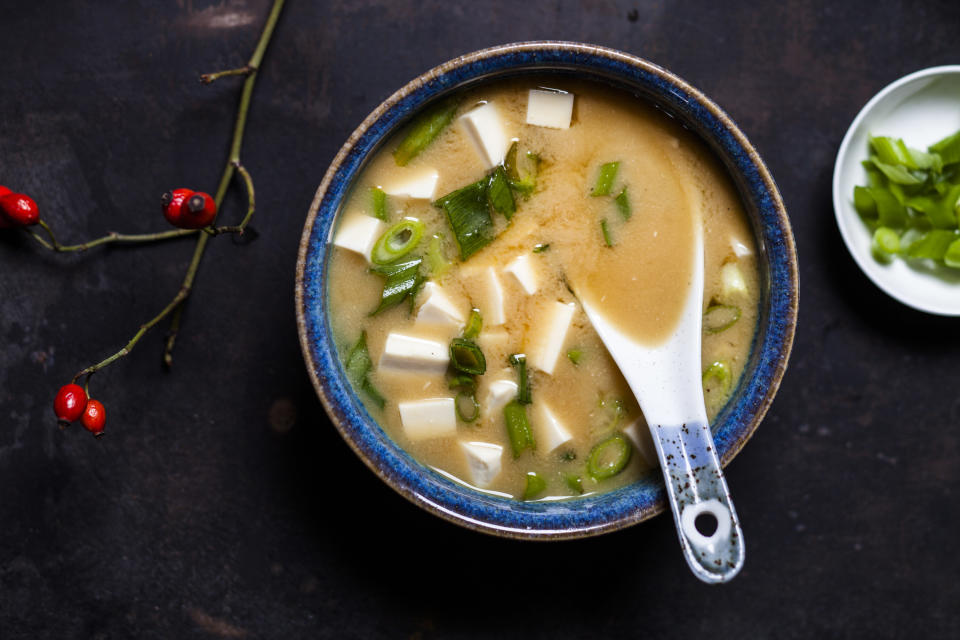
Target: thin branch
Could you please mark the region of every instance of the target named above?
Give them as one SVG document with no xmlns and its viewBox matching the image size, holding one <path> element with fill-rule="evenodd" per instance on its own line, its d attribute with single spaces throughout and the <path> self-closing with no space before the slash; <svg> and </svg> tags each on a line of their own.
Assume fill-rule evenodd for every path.
<svg viewBox="0 0 960 640">
<path fill-rule="evenodd" d="M 248 210 L 245 216 L 239 224 L 235 226 L 212 227 L 209 231 L 212 235 L 217 235 L 225 233 L 233 233 L 242 236 L 255 211 L 255 190 L 251 175 L 243 165 L 236 163 L 236 169 L 244 182 L 248 197 Z"/>
<path fill-rule="evenodd" d="M 160 241 L 178 238 L 198 233 L 196 229 L 179 229 L 162 232 L 145 234 L 123 234 L 115 232 L 110 232 L 104 236 L 80 244 L 70 245 L 63 245 L 58 242 L 50 226 L 45 221 L 41 220 L 37 223 L 46 233 L 50 237 L 48 241 L 32 230 L 27 229 L 28 233 L 39 243 L 47 249 L 56 252 L 82 252 L 95 247 L 108 244 L 128 244 Z"/>
<path fill-rule="evenodd" d="M 210 84 L 220 78 L 230 76 L 245 76 L 250 74 L 256 70 L 255 68 L 247 64 L 246 66 L 238 68 L 200 75 L 200 80 L 202 84 Z"/>
</svg>

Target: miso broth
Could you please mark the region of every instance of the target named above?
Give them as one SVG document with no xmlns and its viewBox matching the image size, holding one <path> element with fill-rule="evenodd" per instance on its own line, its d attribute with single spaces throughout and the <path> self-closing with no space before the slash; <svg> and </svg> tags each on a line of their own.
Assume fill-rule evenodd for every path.
<svg viewBox="0 0 960 640">
<path fill-rule="evenodd" d="M 671 335 L 690 285 L 696 224 L 703 224 L 705 248 L 704 334 L 702 356 L 709 418 L 721 409 L 747 362 L 757 318 L 759 286 L 753 236 L 738 196 L 726 173 L 702 142 L 659 111 L 627 93 L 597 84 L 551 77 L 526 77 L 479 86 L 428 110 L 429 126 L 415 122 L 389 140 L 360 174 L 334 228 L 329 269 L 330 319 L 356 392 L 387 434 L 421 463 L 476 488 L 521 499 L 560 499 L 620 487 L 657 467 L 654 448 L 634 396 L 584 314 L 577 296 L 586 297 L 638 341 L 654 344 Z M 520 382 L 523 368 L 529 384 L 529 398 Z"/>
</svg>

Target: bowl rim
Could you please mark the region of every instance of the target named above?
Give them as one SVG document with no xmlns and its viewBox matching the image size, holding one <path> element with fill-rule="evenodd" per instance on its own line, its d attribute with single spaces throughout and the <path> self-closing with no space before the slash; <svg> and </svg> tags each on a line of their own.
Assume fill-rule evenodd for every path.
<svg viewBox="0 0 960 640">
<path fill-rule="evenodd" d="M 330 358 L 332 337 L 325 323 L 325 267 L 332 226 L 321 237 L 316 228 L 321 207 L 333 202 L 332 219 L 365 160 L 410 113 L 451 90 L 498 75 L 575 70 L 597 79 L 612 80 L 635 90 L 649 92 L 648 101 L 660 108 L 667 102 L 696 114 L 687 116 L 701 138 L 713 149 L 738 187 L 742 200 L 747 196 L 731 163 L 738 162 L 761 211 L 754 216 L 769 215 L 771 224 L 758 227 L 757 220 L 750 219 L 760 253 L 775 251 L 779 259 L 769 266 L 775 272 L 765 284 L 764 302 L 751 351 L 749 385 L 746 370 L 738 387 L 758 388 L 757 381 L 762 379 L 763 393 L 742 394 L 735 409 L 725 408 L 720 415 L 744 414 L 737 430 L 716 446 L 725 467 L 750 439 L 772 403 L 785 372 L 795 334 L 799 286 L 796 246 L 786 210 L 773 178 L 751 143 L 724 111 L 692 85 L 652 62 L 611 48 L 575 42 L 546 40 L 505 44 L 462 55 L 425 72 L 389 96 L 356 128 L 333 159 L 312 201 L 301 238 L 296 269 L 296 318 L 303 356 L 314 387 L 330 419 L 351 448 L 376 475 L 408 500 L 450 522 L 489 534 L 520 539 L 553 540 L 591 536 L 627 527 L 659 514 L 667 508 L 661 480 L 640 499 L 636 483 L 612 491 L 554 503 L 522 502 L 493 497 L 430 473 L 384 434 L 344 381 L 335 346 Z M 348 413 L 352 412 L 381 432 L 380 450 L 369 449 L 370 429 L 355 428 Z M 323 332 L 312 326 L 307 301 L 316 300 L 315 317 Z M 309 265 L 311 250 L 321 240 L 317 264 Z M 367 144 L 371 135 L 374 142 L 362 154 L 355 148 L 363 138 Z M 699 130 L 710 124 L 721 142 Z M 638 76 L 655 85 L 658 91 L 643 87 Z M 549 509 L 558 505 L 568 505 L 559 515 Z M 728 146 L 736 160 L 731 160 L 720 143 Z M 382 121 L 388 113 L 394 122 L 384 127 Z M 347 162 L 354 168 L 340 176 Z M 763 332 L 764 344 L 756 342 Z"/>
<path fill-rule="evenodd" d="M 960 305 L 941 304 L 918 293 L 918 289 L 910 286 L 911 282 L 930 285 L 929 279 L 934 275 L 905 271 L 899 267 L 900 277 L 875 262 L 872 256 L 864 255 L 856 245 L 856 239 L 859 235 L 863 224 L 850 201 L 842 192 L 842 184 L 847 156 L 854 152 L 851 147 L 865 120 L 895 92 L 906 86 L 931 77 L 948 75 L 960 77 L 960 64 L 929 67 L 912 72 L 889 83 L 869 99 L 850 124 L 838 149 L 834 164 L 831 187 L 835 219 L 845 246 L 859 268 L 871 282 L 887 295 L 905 306 L 930 314 L 951 317 L 960 316 Z"/>
</svg>

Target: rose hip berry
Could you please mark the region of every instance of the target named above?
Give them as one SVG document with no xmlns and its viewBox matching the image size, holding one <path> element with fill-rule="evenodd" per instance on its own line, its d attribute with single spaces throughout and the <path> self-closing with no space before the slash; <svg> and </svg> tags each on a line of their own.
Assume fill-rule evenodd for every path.
<svg viewBox="0 0 960 640">
<path fill-rule="evenodd" d="M 202 192 L 196 192 L 186 200 L 181 209 L 181 224 L 186 228 L 199 229 L 207 226 L 211 224 L 215 218 L 217 211 L 215 200 L 209 194 Z"/>
<path fill-rule="evenodd" d="M 84 412 L 87 404 L 87 396 L 83 388 L 79 385 L 71 383 L 61 387 L 56 396 L 54 402 L 54 411 L 61 425 L 65 427 L 70 423 L 80 419 Z"/>
<path fill-rule="evenodd" d="M 103 404 L 96 400 L 91 399 L 87 401 L 82 416 L 82 425 L 95 436 L 99 437 L 103 434 L 105 421 L 105 410 Z"/>
<path fill-rule="evenodd" d="M 0 195 L 0 212 L 12 226 L 28 226 L 36 224 L 39 219 L 39 212 L 37 204 L 33 199 L 26 195 L 11 192 L 4 195 Z"/>
<path fill-rule="evenodd" d="M 184 228 L 181 220 L 183 211 L 182 207 L 184 202 L 194 194 L 192 189 L 178 188 L 163 194 L 161 201 L 163 213 L 168 222 L 174 226 Z"/>
<path fill-rule="evenodd" d="M 0 229 L 14 227 L 13 223 L 9 220 L 6 217 L 1 208 L 0 211 Z M 0 199 L 13 192 L 10 189 L 0 184 Z"/>
</svg>

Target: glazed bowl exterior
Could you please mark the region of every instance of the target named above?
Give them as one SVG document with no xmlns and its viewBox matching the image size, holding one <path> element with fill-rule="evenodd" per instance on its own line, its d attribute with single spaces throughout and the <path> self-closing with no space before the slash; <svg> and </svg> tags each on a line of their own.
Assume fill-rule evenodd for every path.
<svg viewBox="0 0 960 640">
<path fill-rule="evenodd" d="M 331 240 L 335 218 L 359 173 L 387 138 L 427 104 L 451 92 L 491 80 L 528 74 L 554 74 L 597 81 L 623 89 L 652 104 L 698 134 L 722 161 L 739 192 L 756 238 L 761 280 L 761 305 L 751 356 L 738 385 L 711 427 L 722 464 L 727 465 L 751 437 L 770 405 L 782 379 L 792 345 L 797 315 L 798 274 L 795 244 L 787 216 L 776 185 L 756 151 L 735 124 L 717 105 L 683 80 L 656 65 L 626 53 L 587 44 L 548 41 L 508 44 L 464 55 L 428 71 L 390 96 L 361 124 L 342 147 L 326 173 L 309 210 L 300 245 L 296 281 L 296 313 L 302 349 L 309 375 L 334 425 L 354 451 L 385 482 L 412 502 L 443 518 L 475 530 L 508 537 L 532 539 L 563 539 L 595 535 L 632 525 L 664 511 L 667 505 L 662 475 L 655 471 L 634 483 L 609 492 L 552 502 L 521 502 L 484 493 L 454 481 L 420 463 L 398 446 L 369 414 L 350 385 L 340 361 L 329 318 L 327 287 Z"/>
</svg>

